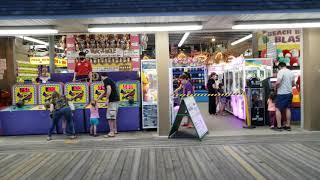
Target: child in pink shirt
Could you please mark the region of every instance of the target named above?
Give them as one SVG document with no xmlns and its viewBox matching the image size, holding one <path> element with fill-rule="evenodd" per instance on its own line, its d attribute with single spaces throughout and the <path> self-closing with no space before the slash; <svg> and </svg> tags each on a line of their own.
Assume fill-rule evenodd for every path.
<svg viewBox="0 0 320 180">
<path fill-rule="evenodd" d="M 273 92 L 272 91 L 267 102 L 268 106 L 269 117 L 270 121 L 270 128 L 273 129 L 275 128 L 276 118 L 276 111 L 275 100 L 276 96 L 275 98 L 275 93 Z"/>
<path fill-rule="evenodd" d="M 97 107 L 97 103 L 94 99 L 90 104 L 90 135 L 95 137 L 98 136 L 96 132 L 97 126 L 99 123 L 99 108 Z"/>
</svg>

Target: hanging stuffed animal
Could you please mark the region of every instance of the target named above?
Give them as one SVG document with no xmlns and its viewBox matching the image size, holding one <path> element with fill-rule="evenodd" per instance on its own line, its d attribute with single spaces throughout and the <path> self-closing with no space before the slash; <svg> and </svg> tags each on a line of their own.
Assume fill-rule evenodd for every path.
<svg viewBox="0 0 320 180">
<path fill-rule="evenodd" d="M 290 62 L 290 66 L 299 66 L 299 61 L 300 53 L 298 49 L 292 49 L 290 52 L 292 56 L 291 57 Z"/>
</svg>

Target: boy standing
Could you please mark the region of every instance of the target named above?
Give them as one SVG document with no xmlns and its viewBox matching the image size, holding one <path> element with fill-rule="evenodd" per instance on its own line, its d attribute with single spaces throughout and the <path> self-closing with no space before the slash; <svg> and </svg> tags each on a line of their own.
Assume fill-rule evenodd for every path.
<svg viewBox="0 0 320 180">
<path fill-rule="evenodd" d="M 100 99 L 102 99 L 103 96 L 106 96 L 106 105 L 108 106 L 107 111 L 107 119 L 109 124 L 110 132 L 106 135 L 103 137 L 115 137 L 115 134 L 117 134 L 117 129 L 116 122 L 118 110 L 119 102 L 120 100 L 118 92 L 116 86 L 115 82 L 107 76 L 106 76 L 104 80 L 103 81 L 105 89 L 105 93 L 101 94 L 99 98 Z"/>
</svg>

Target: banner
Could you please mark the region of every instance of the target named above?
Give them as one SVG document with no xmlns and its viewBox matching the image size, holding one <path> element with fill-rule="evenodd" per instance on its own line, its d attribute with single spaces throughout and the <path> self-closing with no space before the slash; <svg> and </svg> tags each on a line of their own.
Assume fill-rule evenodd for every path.
<svg viewBox="0 0 320 180">
<path fill-rule="evenodd" d="M 302 58 L 301 55 L 302 30 L 300 29 L 286 29 L 282 30 L 268 31 L 263 31 L 259 33 L 258 34 L 258 48 L 260 52 L 260 57 L 265 58 L 267 57 L 274 58 L 278 64 L 278 62 L 283 62 L 292 67 L 296 67 L 300 66 Z"/>
</svg>

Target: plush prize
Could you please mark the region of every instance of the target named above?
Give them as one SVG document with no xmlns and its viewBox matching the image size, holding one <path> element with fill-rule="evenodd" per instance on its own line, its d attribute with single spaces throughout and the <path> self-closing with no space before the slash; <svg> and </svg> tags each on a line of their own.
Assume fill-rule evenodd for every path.
<svg viewBox="0 0 320 180">
<path fill-rule="evenodd" d="M 290 64 L 292 66 L 299 66 L 299 60 L 300 54 L 299 50 L 295 49 L 292 49 L 290 52 L 292 56 L 291 55 Z"/>
</svg>

